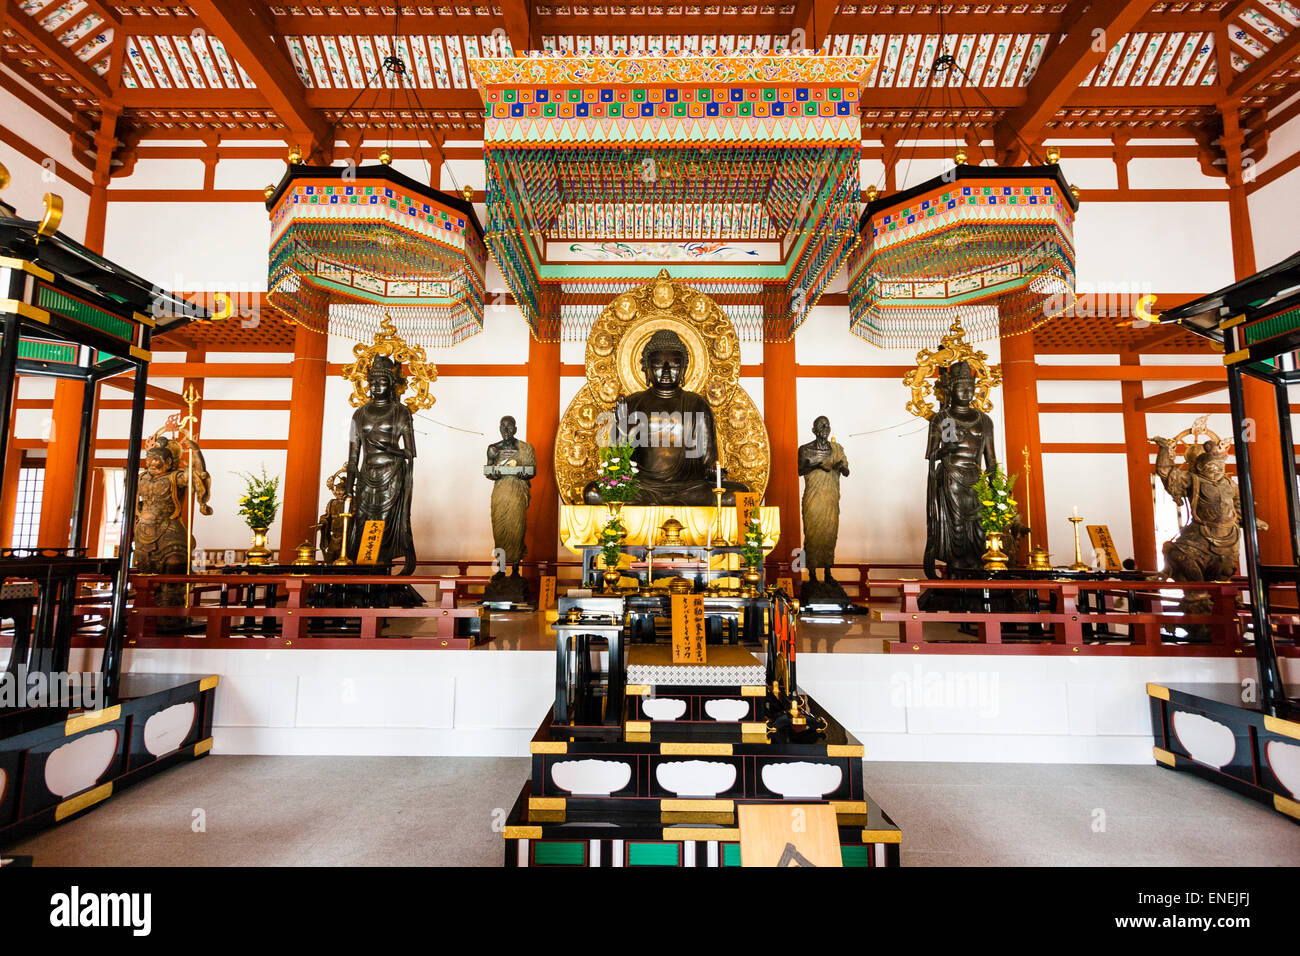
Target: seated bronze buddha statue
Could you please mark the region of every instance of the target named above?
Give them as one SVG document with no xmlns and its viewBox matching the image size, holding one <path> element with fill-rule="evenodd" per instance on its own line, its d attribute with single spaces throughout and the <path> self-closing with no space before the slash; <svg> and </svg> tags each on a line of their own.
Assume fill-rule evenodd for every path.
<svg viewBox="0 0 1300 956">
<path fill-rule="evenodd" d="M 609 419 L 606 432 L 608 442 L 633 445 L 632 458 L 638 469 L 638 491 L 628 503 L 635 505 L 715 505 L 714 489 L 717 475 L 718 450 L 713 412 L 706 398 L 683 387 L 690 355 L 678 334 L 666 328 L 655 332 L 643 350 L 640 363 L 648 388 L 620 399 Z M 746 485 L 723 478 L 723 505 L 735 505 L 735 492 L 749 490 Z M 603 501 L 594 481 L 584 488 L 584 502 L 597 505 Z"/>
</svg>

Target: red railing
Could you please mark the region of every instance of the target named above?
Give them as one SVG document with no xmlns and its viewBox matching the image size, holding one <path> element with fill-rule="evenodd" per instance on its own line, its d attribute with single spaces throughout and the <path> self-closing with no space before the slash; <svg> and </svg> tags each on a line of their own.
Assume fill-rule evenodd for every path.
<svg viewBox="0 0 1300 956">
<path fill-rule="evenodd" d="M 961 654 L 966 653 L 1228 656 L 1253 655 L 1253 643 L 1246 631 L 1250 611 L 1237 603 L 1247 592 L 1243 582 L 1176 583 L 1156 581 L 975 581 L 902 579 L 871 581 L 872 588 L 892 590 L 897 596 L 897 604 L 872 609 L 873 621 L 898 624 L 898 638 L 890 647 L 893 652 Z M 1294 612 L 1275 613 L 1280 655 L 1298 656 L 1294 638 L 1298 618 Z M 1208 592 L 1213 603 L 1209 615 L 1182 614 L 1178 603 L 1185 591 Z M 994 609 L 1002 595 L 1011 596 L 1011 592 L 1036 599 L 1039 610 Z M 957 610 L 921 610 L 926 593 L 951 600 L 964 596 L 967 607 Z M 1188 641 L 1189 630 L 1204 627 L 1208 641 Z M 953 626 L 973 628 L 973 639 L 964 640 L 953 632 Z M 983 603 L 986 594 L 990 610 L 970 608 L 970 603 Z M 1011 626 L 1026 632 L 1012 635 L 1003 630 Z M 1115 608 L 1116 601 L 1124 601 L 1123 609 Z"/>
</svg>

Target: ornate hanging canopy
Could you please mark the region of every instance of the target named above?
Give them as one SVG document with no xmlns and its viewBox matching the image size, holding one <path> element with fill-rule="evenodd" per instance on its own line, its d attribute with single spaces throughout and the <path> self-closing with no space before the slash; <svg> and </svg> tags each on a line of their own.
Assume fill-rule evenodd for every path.
<svg viewBox="0 0 1300 956">
<path fill-rule="evenodd" d="M 536 336 L 550 341 L 560 337 L 560 290 L 581 283 L 608 296 L 649 280 L 667 267 L 675 279 L 699 286 L 757 289 L 753 299 L 762 306 L 765 338 L 788 340 L 844 261 L 855 238 L 861 131 L 857 100 L 875 57 L 822 55 L 601 57 L 563 55 L 505 59 L 472 59 L 469 63 L 485 100 L 488 244 Z"/>
<path fill-rule="evenodd" d="M 281 182 L 269 192 L 266 204 L 271 216 L 268 297 L 272 304 L 293 320 L 309 328 L 362 339 L 378 334 L 385 315 L 391 315 L 410 342 L 423 346 L 450 346 L 483 329 L 486 252 L 481 227 L 469 202 L 421 184 L 384 165 L 357 167 L 314 167 L 292 163 Z"/>
<path fill-rule="evenodd" d="M 1028 331 L 1072 305 L 1075 286 L 1074 214 L 1079 205 L 1057 164 L 1031 167 L 1008 168 L 961 165 L 944 175 L 906 191 L 869 202 L 860 219 L 860 243 L 850 255 L 849 280 L 852 331 L 878 346 L 915 348 L 934 341 L 959 320 L 974 341 Z"/>
</svg>

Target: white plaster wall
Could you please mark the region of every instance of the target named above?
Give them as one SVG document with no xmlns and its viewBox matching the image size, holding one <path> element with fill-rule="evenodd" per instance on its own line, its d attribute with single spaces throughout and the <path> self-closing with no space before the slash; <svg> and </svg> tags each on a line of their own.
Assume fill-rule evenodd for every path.
<svg viewBox="0 0 1300 956">
<path fill-rule="evenodd" d="M 1190 657 L 893 655 L 801 653 L 799 685 L 864 744 L 869 783 L 872 760 L 1151 764 L 1153 747 L 1146 683 L 1237 682 L 1256 676 L 1252 660 Z M 124 665 L 129 672 L 220 674 L 214 723 L 214 753 L 314 755 L 528 755 L 528 742 L 554 700 L 554 653 L 546 651 L 495 651 L 489 648 L 427 652 L 384 650 L 127 649 Z M 94 670 L 96 653 L 81 650 L 77 668 Z M 1282 662 L 1288 682 L 1300 672 L 1293 659 Z"/>
<path fill-rule="evenodd" d="M 41 160 L 35 161 L 5 143 L 0 143 L 0 160 L 11 173 L 11 182 L 1 198 L 12 206 L 20 217 L 38 221 L 43 214 L 42 197 L 50 191 L 63 197 L 64 210 L 60 231 L 78 242 L 84 239 L 90 197 L 76 185 L 61 178 L 53 163 L 43 164 L 47 160 L 56 161 L 89 183 L 91 172 L 80 159 L 73 156 L 69 134 L 46 119 L 8 91 L 0 90 L 0 120 L 7 129 L 40 151 Z M 30 83 L 8 67 L 0 67 L 7 76 L 40 95 Z M 47 98 L 41 96 L 58 112 L 67 115 L 66 111 Z"/>
</svg>

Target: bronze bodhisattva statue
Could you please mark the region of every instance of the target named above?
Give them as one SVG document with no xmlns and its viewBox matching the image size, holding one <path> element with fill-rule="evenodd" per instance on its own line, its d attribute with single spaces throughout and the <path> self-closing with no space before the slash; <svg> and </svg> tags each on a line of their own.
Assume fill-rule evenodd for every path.
<svg viewBox="0 0 1300 956">
<path fill-rule="evenodd" d="M 491 513 L 494 547 L 511 570 L 508 578 L 504 569 L 496 571 L 484 592 L 484 601 L 527 603 L 530 597 L 527 581 L 520 575 L 519 566 L 525 554 L 526 513 L 530 499 L 530 483 L 536 472 L 536 460 L 533 446 L 517 438 L 517 423 L 511 415 L 501 417 L 499 425 L 501 440 L 488 445 L 484 474 L 494 483 L 491 500 Z"/>
<path fill-rule="evenodd" d="M 995 472 L 997 465 L 994 444 L 994 426 L 989 416 L 971 405 L 975 394 L 975 377 L 969 363 L 959 361 L 941 370 L 936 391 L 941 401 L 941 407 L 930 419 L 926 457 L 929 462 L 927 493 L 927 535 L 923 567 L 928 578 L 936 577 L 936 561 L 943 560 L 949 570 L 981 568 L 986 539 L 979 520 L 980 505 L 973 487 L 982 474 Z"/>
<path fill-rule="evenodd" d="M 797 455 L 799 473 L 805 481 L 802 503 L 804 538 L 804 559 L 810 578 L 804 583 L 801 596 L 805 604 L 820 600 L 847 604 L 848 598 L 842 587 L 831 575 L 838 535 L 840 508 L 840 478 L 849 476 L 849 469 L 843 448 L 830 437 L 831 429 L 827 416 L 818 416 L 813 423 L 814 440 L 799 447 Z M 822 580 L 817 579 L 817 569 L 822 569 Z"/>
<path fill-rule="evenodd" d="M 400 365 L 381 354 L 373 359 L 368 371 L 369 399 L 354 412 L 351 424 L 348 469 L 345 481 L 346 495 L 352 498 L 352 512 L 348 532 L 348 556 L 355 561 L 359 553 L 366 523 L 376 519 L 384 522 L 377 564 L 386 567 L 399 558 L 403 560 L 402 575 L 414 574 L 416 560 L 411 524 L 412 475 L 416 448 L 411 410 L 398 399 L 403 380 Z"/>
</svg>

